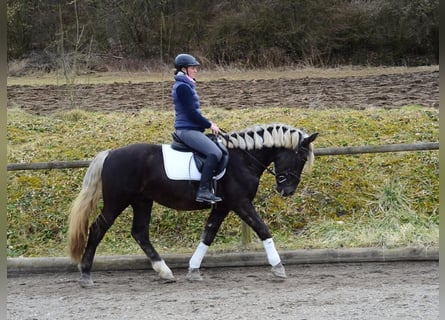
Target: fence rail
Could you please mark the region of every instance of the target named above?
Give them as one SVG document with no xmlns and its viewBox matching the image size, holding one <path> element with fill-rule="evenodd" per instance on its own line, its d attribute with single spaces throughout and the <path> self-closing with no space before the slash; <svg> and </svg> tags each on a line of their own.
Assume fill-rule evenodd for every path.
<svg viewBox="0 0 445 320">
<path fill-rule="evenodd" d="M 439 142 L 430 142 L 428 143 L 402 144 L 379 145 L 375 146 L 340 147 L 324 148 L 319 148 L 314 150 L 314 154 L 317 156 L 340 155 L 365 154 L 366 153 L 378 153 L 393 152 L 412 151 L 439 150 Z M 91 162 L 90 160 L 78 160 L 76 161 L 55 161 L 47 162 L 25 163 L 13 163 L 7 165 L 7 171 L 30 170 L 55 169 L 80 168 L 88 167 Z"/>
<path fill-rule="evenodd" d="M 346 155 L 372 153 L 398 152 L 407 151 L 414 151 L 437 150 L 439 149 L 439 142 L 431 142 L 429 143 L 401 144 L 396 144 L 372 146 L 343 147 L 319 148 L 314 150 L 314 154 L 317 156 L 340 155 Z M 80 168 L 88 167 L 91 162 L 90 160 L 80 160 L 76 161 L 56 161 L 48 162 L 26 163 L 15 163 L 7 165 L 7 171 L 28 170 L 55 169 Z M 244 246 L 252 242 L 252 231 L 248 225 L 244 222 L 241 223 L 241 244 Z"/>
<path fill-rule="evenodd" d="M 394 152 L 411 151 L 434 150 L 439 150 L 439 142 L 431 142 L 427 143 L 403 144 L 391 144 L 387 145 L 367 146 L 347 147 L 335 148 L 322 148 L 314 150 L 314 154 L 318 156 L 331 155 L 348 155 L 353 154 L 376 153 Z"/>
</svg>

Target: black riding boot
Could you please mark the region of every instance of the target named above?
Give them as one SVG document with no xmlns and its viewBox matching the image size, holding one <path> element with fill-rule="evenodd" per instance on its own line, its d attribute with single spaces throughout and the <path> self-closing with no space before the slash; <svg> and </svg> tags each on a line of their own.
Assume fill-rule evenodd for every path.
<svg viewBox="0 0 445 320">
<path fill-rule="evenodd" d="M 204 164 L 201 175 L 201 179 L 198 191 L 195 200 L 198 202 L 208 202 L 212 204 L 223 200 L 212 193 L 211 184 L 215 169 L 218 164 L 217 157 L 210 155 L 212 156 L 208 156 Z"/>
</svg>

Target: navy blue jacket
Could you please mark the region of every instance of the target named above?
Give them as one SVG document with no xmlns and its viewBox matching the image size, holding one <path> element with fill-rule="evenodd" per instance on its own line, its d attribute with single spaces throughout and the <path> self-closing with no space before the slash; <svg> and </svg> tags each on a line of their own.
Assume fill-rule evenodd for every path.
<svg viewBox="0 0 445 320">
<path fill-rule="evenodd" d="M 174 125 L 175 129 L 181 129 L 196 130 L 204 132 L 206 128 L 211 128 L 211 122 L 201 114 L 199 97 L 196 91 L 195 83 L 185 75 L 180 73 L 175 76 L 175 82 L 172 91 L 173 102 L 175 110 L 175 121 Z"/>
</svg>

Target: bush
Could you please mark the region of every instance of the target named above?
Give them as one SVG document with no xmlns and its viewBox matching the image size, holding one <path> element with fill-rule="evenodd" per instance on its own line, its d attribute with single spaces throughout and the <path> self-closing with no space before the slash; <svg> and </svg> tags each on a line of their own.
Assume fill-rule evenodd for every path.
<svg viewBox="0 0 445 320">
<path fill-rule="evenodd" d="M 26 58 L 32 53 L 56 55 L 57 60 L 65 59 L 64 55 L 74 51 L 97 61 L 145 60 L 171 64 L 175 55 L 181 52 L 191 52 L 212 65 L 231 65 L 247 67 L 273 67 L 295 64 L 325 65 L 350 64 L 373 65 L 406 65 L 437 64 L 439 49 L 439 0 L 352 1 L 320 0 L 308 1 L 304 0 L 216 1 L 148 1 L 136 0 L 123 2 L 72 1 L 68 3 L 7 1 L 8 19 L 8 61 Z M 101 71 L 107 68 L 93 63 L 86 66 Z"/>
</svg>

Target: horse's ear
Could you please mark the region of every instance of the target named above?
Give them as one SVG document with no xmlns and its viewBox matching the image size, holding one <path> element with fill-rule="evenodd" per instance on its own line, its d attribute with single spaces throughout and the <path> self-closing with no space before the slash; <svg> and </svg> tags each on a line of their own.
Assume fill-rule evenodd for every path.
<svg viewBox="0 0 445 320">
<path fill-rule="evenodd" d="M 319 134 L 318 132 L 317 132 L 313 134 L 307 139 L 309 139 L 309 143 L 313 142 L 317 137 Z"/>
<path fill-rule="evenodd" d="M 311 135 L 310 136 L 305 138 L 302 143 L 302 146 L 307 147 L 305 148 L 309 147 L 309 144 L 313 142 L 317 137 L 319 133 L 318 132 Z"/>
</svg>

